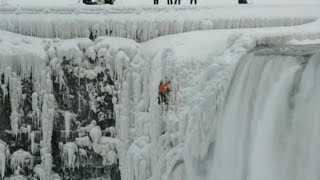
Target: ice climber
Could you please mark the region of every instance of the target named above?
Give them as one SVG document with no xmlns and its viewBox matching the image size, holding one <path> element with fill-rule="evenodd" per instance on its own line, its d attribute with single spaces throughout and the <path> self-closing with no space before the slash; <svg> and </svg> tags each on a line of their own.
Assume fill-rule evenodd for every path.
<svg viewBox="0 0 320 180">
<path fill-rule="evenodd" d="M 165 83 L 162 82 L 164 81 L 160 81 L 160 83 L 158 89 L 159 89 L 158 104 L 165 103 L 167 105 L 168 105 L 167 96 L 169 94 L 170 90 L 168 87 L 171 83 L 171 81 L 169 81 Z"/>
<path fill-rule="evenodd" d="M 197 0 L 191 0 L 190 3 L 191 5 L 194 1 L 194 4 L 197 4 Z"/>
</svg>

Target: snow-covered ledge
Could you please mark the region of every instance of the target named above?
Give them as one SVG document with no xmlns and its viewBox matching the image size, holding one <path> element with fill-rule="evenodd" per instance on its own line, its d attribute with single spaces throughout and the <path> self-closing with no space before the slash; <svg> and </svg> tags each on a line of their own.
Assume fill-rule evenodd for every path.
<svg viewBox="0 0 320 180">
<path fill-rule="evenodd" d="M 225 6 L 193 7 L 184 6 L 171 8 L 162 6 L 156 7 L 81 7 L 30 7 L 0 7 L 0 29 L 24 35 L 48 38 L 59 38 L 66 39 L 83 37 L 87 38 L 91 35 L 96 36 L 112 36 L 132 39 L 138 42 L 144 42 L 157 37 L 166 35 L 192 31 L 216 29 L 258 28 L 264 27 L 291 26 L 299 25 L 311 22 L 320 17 L 319 4 L 302 6 L 296 5 L 262 6 L 257 5 L 243 6 Z"/>
</svg>

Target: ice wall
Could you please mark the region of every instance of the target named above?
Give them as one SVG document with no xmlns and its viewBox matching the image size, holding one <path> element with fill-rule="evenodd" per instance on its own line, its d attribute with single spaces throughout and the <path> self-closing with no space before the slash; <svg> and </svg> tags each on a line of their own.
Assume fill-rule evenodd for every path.
<svg viewBox="0 0 320 180">
<path fill-rule="evenodd" d="M 88 39 L 81 39 L 64 41 L 57 39 L 50 39 L 46 40 L 27 38 L 9 33 L 2 33 L 1 43 L 8 45 L 0 47 L 0 78 L 1 120 L 3 124 L 1 133 L 0 160 L 1 176 L 16 179 L 23 179 L 23 177 L 34 177 L 42 180 L 57 179 L 81 179 L 92 178 L 119 179 L 119 153 L 123 151 L 118 137 L 123 135 L 118 133 L 115 124 L 115 113 L 114 108 L 122 99 L 119 95 L 125 87 L 125 82 L 131 72 L 129 63 L 137 56 L 138 45 L 130 40 L 110 38 L 99 38 L 95 42 Z M 129 131 L 124 127 L 120 126 L 123 131 Z M 123 109 L 122 114 L 127 109 Z"/>
<path fill-rule="evenodd" d="M 160 51 L 153 51 L 146 48 L 152 60 L 143 66 L 148 74 L 149 84 L 145 84 L 144 78 L 145 74 L 141 73 L 134 82 L 138 82 L 137 88 L 132 88 L 134 114 L 133 118 L 134 122 L 131 126 L 132 132 L 131 137 L 135 137 L 129 148 L 125 158 L 127 163 L 122 168 L 122 179 L 147 179 L 151 177 L 155 179 L 210 179 L 214 178 L 229 179 L 248 179 L 248 154 L 252 155 L 250 149 L 246 144 L 250 135 L 246 134 L 246 128 L 252 128 L 253 124 L 240 123 L 237 118 L 242 117 L 250 123 L 254 121 L 251 114 L 242 115 L 249 112 L 251 108 L 255 109 L 251 98 L 257 98 L 259 90 L 271 88 L 275 79 L 268 81 L 261 77 L 259 73 L 273 74 L 276 78 L 277 74 L 289 70 L 292 65 L 299 65 L 303 69 L 306 62 L 303 57 L 308 57 L 318 51 L 314 49 L 308 55 L 309 49 L 301 47 L 300 51 L 295 49 L 290 51 L 285 47 L 278 49 L 274 53 L 279 59 L 269 60 L 274 56 L 260 56 L 255 59 L 252 54 L 247 55 L 249 51 L 257 46 L 276 45 L 284 45 L 292 39 L 311 39 L 319 37 L 318 29 L 314 29 L 311 24 L 293 29 L 289 28 L 284 31 L 256 31 L 247 35 L 232 34 L 228 40 L 226 48 L 224 43 L 225 39 L 216 46 L 212 43 L 209 47 L 218 47 L 208 52 L 213 54 L 200 55 L 203 49 L 199 48 L 197 56 L 193 58 L 192 50 L 186 51 L 189 47 L 186 39 L 175 37 L 169 43 L 178 45 L 168 48 L 163 47 Z M 160 79 L 165 79 L 166 76 L 173 81 L 174 86 L 170 104 L 168 111 L 164 111 L 165 107 L 159 106 L 156 101 L 156 88 Z M 242 109 L 233 114 L 226 110 L 230 97 L 231 89 L 238 80 L 233 78 L 239 77 L 238 71 L 245 73 L 253 73 L 249 76 L 243 77 L 242 88 L 235 97 L 241 99 L 236 101 L 238 106 L 246 109 Z M 146 47 L 164 43 L 161 39 L 145 43 Z M 148 95 L 149 101 L 145 101 L 143 96 L 137 101 L 144 89 L 149 89 Z M 269 68 L 273 71 L 268 73 L 264 62 L 268 59 L 273 66 Z M 259 94 L 258 103 L 267 101 L 267 97 Z M 204 37 L 212 37 L 217 41 L 222 40 L 212 34 L 208 36 L 203 33 Z M 257 84 L 247 84 L 251 78 L 255 80 Z M 198 43 L 195 39 L 191 37 L 193 46 Z M 271 178 L 279 178 L 276 174 L 270 173 Z M 242 59 L 249 59 L 252 64 L 242 65 L 248 61 Z M 261 109 L 254 115 L 261 114 Z M 146 136 L 140 132 L 148 132 Z M 235 111 L 232 106 L 229 111 Z M 222 46 L 223 51 L 217 50 Z M 287 55 L 280 59 L 280 55 Z M 256 89 L 259 85 L 263 87 Z M 222 140 L 218 138 L 227 138 Z M 149 108 L 145 109 L 140 106 Z"/>
<path fill-rule="evenodd" d="M 201 6 L 197 8 L 185 7 L 166 8 L 162 7 L 158 8 L 131 8 L 133 7 L 113 8 L 109 7 L 105 8 L 78 8 L 58 7 L 54 8 L 24 7 L 19 8 L 11 7 L 5 7 L 0 9 L 0 29 L 25 35 L 48 38 L 60 38 L 67 39 L 81 37 L 87 38 L 92 36 L 112 36 L 128 38 L 140 42 L 144 42 L 157 37 L 166 35 L 199 30 L 220 29 L 257 28 L 264 27 L 287 26 L 301 25 L 316 20 L 320 15 L 318 11 L 319 7 L 306 6 L 300 7 L 295 6 L 283 7 L 257 7 L 253 8 L 247 7 L 227 7 L 230 11 L 225 11 L 226 7 L 203 7 Z M 295 13 L 303 11 L 302 13 Z"/>
<path fill-rule="evenodd" d="M 246 130 L 254 125 L 237 122 L 238 115 L 249 121 L 251 114 L 240 114 L 250 111 L 243 105 L 237 114 L 232 114 L 235 106 L 254 103 L 251 98 L 255 98 L 253 90 L 264 89 L 269 83 L 263 84 L 249 73 L 258 74 L 268 70 L 275 76 L 272 82 L 283 76 L 273 71 L 286 73 L 291 66 L 297 67 L 285 76 L 286 88 L 294 87 L 292 76 L 305 70 L 307 54 L 295 52 L 294 55 L 303 59 L 287 56 L 282 67 L 277 60 L 268 60 L 275 64 L 269 68 L 262 64 L 257 64 L 252 54 L 247 55 L 255 46 L 274 45 L 282 45 L 293 39 L 312 39 L 320 37 L 318 22 L 312 24 L 291 28 L 257 29 L 250 31 L 230 31 L 196 32 L 161 38 L 140 44 L 128 39 L 105 37 L 100 37 L 93 41 L 86 39 L 63 40 L 57 39 L 40 39 L 3 33 L 0 41 L 9 46 L 2 46 L 0 60 L 1 88 L 0 95 L 3 104 L 0 108 L 1 117 L 8 127 L 0 136 L 6 142 L 17 141 L 17 144 L 1 143 L 0 150 L 0 168 L 5 164 L 11 168 L 1 169 L 1 175 L 14 175 L 17 179 L 23 176 L 35 176 L 41 179 L 58 179 L 59 175 L 66 179 L 88 178 L 92 176 L 117 179 L 120 170 L 122 179 L 131 180 L 160 179 L 205 179 L 213 177 L 224 178 L 256 178 L 260 173 L 271 174 L 272 178 L 280 177 L 273 173 L 273 160 L 268 164 L 266 172 L 254 168 L 256 161 L 246 160 L 257 155 L 260 144 L 254 145 L 256 141 L 246 139 Z M 172 81 L 169 107 L 159 105 L 157 100 L 158 82 L 167 79 Z M 232 90 L 238 87 L 232 77 L 242 77 L 242 69 L 247 70 L 241 81 L 241 94 L 233 97 L 242 99 L 233 102 Z M 259 99 L 256 115 L 264 111 L 263 99 Z M 246 154 L 249 142 L 253 145 L 252 150 L 256 153 Z M 261 63 L 267 60 L 263 58 L 267 52 L 260 52 Z M 266 146 L 274 140 L 268 139 L 260 146 Z M 244 139 L 244 144 L 237 141 L 238 136 Z M 253 84 L 246 84 L 251 78 L 255 80 Z M 232 131 L 232 136 L 227 136 L 225 131 Z M 223 167 L 231 167 L 229 174 Z M 278 55 L 287 51 L 279 49 Z M 313 84 L 308 82 L 307 84 L 312 90 Z M 284 68 L 277 71 L 274 66 Z M 268 93 L 273 92 L 271 86 Z M 290 101 L 290 107 L 295 103 Z M 307 171 L 302 171 L 302 177 Z M 248 87 L 258 87 L 263 86 L 257 89 Z M 226 143 L 224 138 L 231 142 Z"/>
</svg>

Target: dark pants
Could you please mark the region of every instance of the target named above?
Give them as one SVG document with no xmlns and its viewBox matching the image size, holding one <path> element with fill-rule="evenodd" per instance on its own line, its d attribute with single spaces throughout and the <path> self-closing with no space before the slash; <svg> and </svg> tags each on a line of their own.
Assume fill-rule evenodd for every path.
<svg viewBox="0 0 320 180">
<path fill-rule="evenodd" d="M 173 0 L 167 0 L 168 5 L 171 4 L 173 4 Z"/>
<path fill-rule="evenodd" d="M 197 0 L 191 0 L 190 3 L 191 5 L 194 1 L 195 4 L 197 4 Z"/>
<path fill-rule="evenodd" d="M 154 0 L 154 4 L 158 4 L 159 2 L 159 0 Z"/>
<path fill-rule="evenodd" d="M 164 91 L 163 93 L 159 92 L 158 102 L 159 104 L 163 103 L 168 104 L 167 101 L 166 94 Z"/>
<path fill-rule="evenodd" d="M 180 4 L 181 2 L 181 0 L 175 0 L 175 4 L 178 4 L 176 3 Z"/>
</svg>

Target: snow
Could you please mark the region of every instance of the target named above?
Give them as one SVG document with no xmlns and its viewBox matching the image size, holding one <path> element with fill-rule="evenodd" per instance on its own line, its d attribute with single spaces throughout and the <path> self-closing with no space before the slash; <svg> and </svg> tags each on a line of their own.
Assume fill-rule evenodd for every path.
<svg viewBox="0 0 320 180">
<path fill-rule="evenodd" d="M 0 51 L 0 74 L 5 73 L 4 90 L 7 85 L 11 96 L 11 132 L 16 135 L 22 127 L 20 122 L 21 78 L 31 74 L 35 83 L 35 91 L 32 95 L 32 110 L 36 114 L 37 126 L 41 128 L 42 140 L 40 144 L 41 164 L 34 167 L 31 163 L 32 155 L 24 150 L 15 151 L 11 158 L 11 167 L 18 172 L 27 160 L 29 166 L 40 179 L 50 179 L 53 175 L 52 166 L 51 143 L 56 104 L 52 90 L 53 86 L 50 78 L 54 72 L 59 75 L 62 62 L 70 61 L 79 67 L 79 76 L 95 79 L 98 73 L 109 68 L 116 85 L 104 88 L 113 95 L 114 111 L 117 123 L 115 128 L 100 129 L 96 121 L 78 129 L 79 137 L 73 142 L 68 142 L 74 115 L 69 112 L 64 112 L 66 142 L 60 143 L 64 164 L 71 170 L 77 167 L 78 162 L 88 160 L 87 149 L 91 149 L 103 158 L 102 165 L 119 165 L 124 180 L 169 179 L 237 179 L 244 171 L 236 167 L 243 167 L 242 160 L 246 146 L 240 145 L 235 137 L 243 135 L 249 123 L 248 111 L 249 101 L 242 101 L 242 98 L 250 98 L 255 87 L 262 89 L 267 86 L 246 86 L 247 75 L 239 76 L 239 87 L 232 81 L 242 63 L 241 59 L 245 57 L 249 59 L 244 68 L 245 72 L 251 72 L 250 67 L 258 66 L 254 58 L 250 60 L 250 51 L 256 47 L 295 44 L 317 44 L 320 38 L 320 20 L 299 26 L 247 29 L 244 27 L 267 27 L 274 22 L 272 26 L 301 24 L 315 20 L 319 15 L 317 10 L 319 6 L 304 6 L 301 15 L 296 14 L 298 6 L 288 7 L 274 7 L 274 14 L 264 16 L 269 7 L 258 7 L 253 11 L 245 12 L 251 8 L 244 8 L 234 14 L 249 16 L 253 21 L 239 21 L 226 12 L 216 16 L 208 15 L 222 20 L 216 23 L 221 24 L 225 29 L 174 34 L 186 31 L 213 28 L 215 19 L 208 19 L 204 16 L 200 17 L 201 21 L 187 21 L 181 24 L 177 21 L 164 20 L 158 27 L 149 31 L 137 38 L 130 28 L 138 28 L 145 29 L 149 22 L 143 25 L 140 14 L 120 24 L 115 23 L 116 29 L 115 36 L 132 38 L 132 40 L 116 37 L 98 37 L 94 42 L 87 39 L 44 39 L 23 36 L 11 33 L 0 31 L 1 46 Z M 253 180 L 265 178 L 274 171 L 273 150 L 273 136 L 264 136 L 269 132 L 273 132 L 272 126 L 278 122 L 287 123 L 287 117 L 277 116 L 282 113 L 275 113 L 275 117 L 264 115 L 257 125 L 257 139 L 253 140 L 253 153 L 249 155 L 253 159 L 248 165 L 252 170 L 249 177 Z M 287 112 L 285 100 L 289 98 L 289 91 L 299 68 L 289 59 L 282 58 L 286 63 L 269 67 L 272 73 L 268 82 L 272 84 L 272 78 L 281 77 L 270 97 L 270 101 L 263 106 L 266 99 L 257 100 L 259 107 L 264 108 L 266 114 L 272 114 L 278 109 Z M 318 82 L 317 69 L 318 64 L 315 57 L 308 67 L 303 77 L 303 97 L 311 98 L 308 94 L 317 94 L 318 87 L 314 86 L 313 82 Z M 157 89 L 159 81 L 167 78 L 172 81 L 169 110 L 157 103 Z M 4 163 L 8 157 L 6 146 L 0 143 L 0 159 L 1 175 L 4 176 Z M 21 30 L 20 33 L 37 33 L 50 38 L 52 34 L 45 29 L 35 30 L 31 22 L 29 30 Z M 35 133 L 31 128 L 27 128 L 31 143 L 31 153 L 36 154 L 39 145 L 35 143 Z M 94 87 L 87 86 L 91 99 L 91 109 L 95 109 Z M 232 89 L 238 87 L 249 88 L 242 94 L 227 95 L 228 93 L 243 92 Z M 307 134 L 315 140 L 318 134 L 311 126 L 305 125 L 306 129 L 311 128 L 313 134 Z M 73 37 L 81 37 L 91 25 L 85 24 L 84 30 Z M 75 31 L 69 26 L 62 36 L 70 38 L 68 34 Z M 243 102 L 243 109 L 236 114 L 233 110 L 239 106 L 239 102 Z M 316 172 L 303 157 L 299 157 L 312 172 Z M 228 25 L 228 19 L 220 19 L 224 14 L 235 21 Z M 269 148 L 268 160 L 260 153 Z M 319 96 L 315 96 L 312 105 L 317 108 Z M 13 19 L 18 18 L 19 23 L 29 16 L 24 17 L 12 15 Z M 225 6 L 207 11 L 217 13 Z M 261 161 L 266 161 L 265 170 L 259 166 Z M 238 120 L 238 115 L 244 116 L 245 124 Z M 285 13 L 288 17 L 279 13 L 293 7 L 291 11 Z M 282 99 L 283 106 L 275 105 L 278 99 Z M 42 21 L 42 15 L 36 19 L 31 14 L 30 19 Z M 130 29 L 126 32 L 122 31 L 126 23 Z M 263 110 L 258 108 L 254 112 L 259 115 Z M 56 21 L 63 15 L 58 15 L 52 18 Z M 161 29 L 155 37 L 151 32 L 156 31 Z M 87 63 L 90 59 L 94 61 L 94 66 Z M 64 83 L 62 77 L 60 73 L 58 81 Z M 315 123 L 315 118 L 310 118 L 310 124 Z M 209 155 L 217 153 L 216 160 Z M 112 137 L 106 137 L 104 133 L 110 133 Z M 302 154 L 307 151 L 299 147 Z M 177 24 L 172 30 L 170 24 Z M 149 40 L 160 35 L 164 37 Z M 168 16 L 181 14 L 168 13 Z M 135 21 L 140 25 L 129 24 Z M 292 150 L 297 146 L 291 143 Z M 72 15 L 63 20 L 76 17 Z M 217 145 L 213 151 L 212 143 Z M 182 21 L 191 19 L 186 16 Z M 147 41 L 138 43 L 133 40 Z M 257 72 L 264 71 L 263 66 Z M 301 116 L 312 112 L 303 112 Z M 274 167 L 281 168 L 282 163 Z M 258 13 L 254 17 L 250 17 L 254 13 Z M 301 179 L 308 176 L 304 174 Z M 282 71 L 287 71 L 283 76 Z M 239 27 L 244 29 L 232 29 Z M 241 160 L 232 161 L 237 158 Z M 302 106 L 306 104 L 296 104 Z"/>
<path fill-rule="evenodd" d="M 302 40 L 296 40 L 294 39 L 290 41 L 289 44 L 296 45 L 301 45 L 316 44 L 320 44 L 320 40 L 314 40 L 310 39 Z"/>
<path fill-rule="evenodd" d="M 67 39 L 79 37 L 89 38 L 91 32 L 100 36 L 112 36 L 129 38 L 140 42 L 144 42 L 157 37 L 166 35 L 199 30 L 218 29 L 253 28 L 299 25 L 314 21 L 320 16 L 319 9 L 320 4 L 302 5 L 294 3 L 290 5 L 261 5 L 239 6 L 232 5 L 210 6 L 201 6 L 197 8 L 185 7 L 163 8 L 165 7 L 147 7 L 143 8 L 131 7 L 94 7 L 87 9 L 87 7 L 79 7 L 80 14 L 74 14 L 75 8 L 56 7 L 52 7 L 50 14 L 42 13 L 42 8 L 27 8 L 16 14 L 16 8 L 0 10 L 0 29 L 31 36 L 51 38 L 60 38 Z M 77 47 L 64 42 L 64 44 L 57 46 L 61 48 L 59 57 L 68 55 L 67 60 L 76 54 L 73 53 L 68 54 L 68 51 L 63 51 L 64 46 L 74 46 L 70 51 L 76 52 Z M 88 56 L 94 57 L 95 54 L 89 49 Z"/>
<path fill-rule="evenodd" d="M 27 180 L 24 176 L 20 175 L 15 175 L 17 176 L 10 177 L 9 180 Z"/>
</svg>

